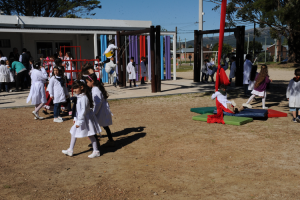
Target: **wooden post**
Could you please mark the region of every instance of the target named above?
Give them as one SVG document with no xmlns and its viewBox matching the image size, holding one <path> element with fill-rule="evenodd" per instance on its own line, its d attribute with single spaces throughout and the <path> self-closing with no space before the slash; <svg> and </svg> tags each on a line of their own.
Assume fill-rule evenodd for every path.
<svg viewBox="0 0 300 200">
<path fill-rule="evenodd" d="M 151 26 L 150 29 L 150 43 L 151 59 L 151 83 L 152 93 L 156 93 L 157 91 L 156 84 L 155 67 L 155 52 L 154 47 L 155 37 L 154 26 Z"/>
<path fill-rule="evenodd" d="M 241 51 L 241 37 L 240 26 L 238 26 L 236 30 L 234 36 L 235 34 L 236 40 L 236 67 L 235 82 L 235 86 L 239 86 L 243 84 L 243 55 Z"/>
<path fill-rule="evenodd" d="M 161 92 L 161 57 L 160 53 L 161 55 L 160 40 L 160 31 L 161 27 L 160 26 L 156 26 L 156 42 L 155 40 L 156 46 L 156 52 L 155 50 L 156 58 L 156 92 Z"/>
<path fill-rule="evenodd" d="M 201 41 L 203 34 L 202 36 L 202 31 L 198 31 L 198 41 L 197 41 L 199 46 L 198 49 L 198 79 L 199 81 L 197 82 L 200 82 L 200 73 L 203 63 L 202 58 L 201 60 L 202 56 L 202 49 L 203 51 L 202 45 L 202 41 L 201 43 L 202 39 Z"/>
<path fill-rule="evenodd" d="M 198 30 L 195 30 L 194 33 L 194 68 L 193 72 L 194 72 L 193 76 L 194 82 L 200 82 L 200 72 L 198 64 Z"/>
<path fill-rule="evenodd" d="M 122 79 L 121 64 L 121 59 L 120 61 L 121 55 L 120 56 L 121 51 L 120 49 L 117 55 L 118 65 L 118 78 L 120 83 L 122 83 Z M 119 48 L 121 43 L 120 39 L 121 41 L 120 31 L 117 31 L 117 45 Z"/>
</svg>

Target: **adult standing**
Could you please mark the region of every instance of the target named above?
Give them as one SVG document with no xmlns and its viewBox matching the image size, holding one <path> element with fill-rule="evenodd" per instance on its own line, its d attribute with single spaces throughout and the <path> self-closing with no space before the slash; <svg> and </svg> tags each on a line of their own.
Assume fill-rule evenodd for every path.
<svg viewBox="0 0 300 200">
<path fill-rule="evenodd" d="M 28 75 L 28 72 L 24 65 L 20 62 L 17 60 L 12 63 L 12 66 L 10 70 L 12 71 L 16 71 L 17 75 L 16 82 L 16 92 L 18 92 L 20 87 L 21 87 L 21 91 L 23 91 L 24 87 L 24 79 L 26 75 L 27 73 Z"/>
<path fill-rule="evenodd" d="M 19 62 L 21 62 L 25 67 L 27 71 L 28 72 L 31 70 L 30 68 L 29 61 L 30 61 L 30 57 L 27 53 L 27 49 L 25 48 L 23 48 L 22 51 L 22 53 L 19 58 Z M 31 86 L 31 78 L 29 74 L 29 73 L 27 73 L 25 76 L 25 80 L 26 80 L 25 82 L 28 88 Z"/>
<path fill-rule="evenodd" d="M 231 60 L 230 75 L 229 74 L 230 81 L 230 85 L 232 83 L 232 79 L 235 78 L 236 70 L 236 58 L 237 57 L 233 56 L 232 55 Z"/>
<path fill-rule="evenodd" d="M 244 95 L 246 96 L 250 95 L 250 91 L 248 89 L 249 81 L 252 67 L 251 56 L 252 55 L 248 54 L 246 56 L 246 61 L 244 62 L 243 71 L 243 81 L 244 91 Z"/>
<path fill-rule="evenodd" d="M 146 62 L 146 58 L 144 57 L 142 57 L 141 66 L 141 75 L 142 73 L 141 77 L 142 75 L 141 84 L 146 84 L 145 81 L 145 77 L 147 77 L 147 71 Z"/>
<path fill-rule="evenodd" d="M 9 60 L 13 60 L 11 59 L 15 60 L 19 60 L 20 54 L 19 56 L 18 49 L 14 47 L 13 49 L 13 53 L 12 51 L 9 56 Z"/>
</svg>

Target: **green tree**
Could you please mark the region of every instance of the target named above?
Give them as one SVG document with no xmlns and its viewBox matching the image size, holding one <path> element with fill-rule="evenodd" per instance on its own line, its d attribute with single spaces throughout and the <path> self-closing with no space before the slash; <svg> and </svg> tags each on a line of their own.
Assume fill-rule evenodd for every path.
<svg viewBox="0 0 300 200">
<path fill-rule="evenodd" d="M 94 15 L 97 13 L 92 13 L 93 10 L 97 8 L 101 8 L 100 1 L 96 0 L 0 0 L 0 8 L 4 13 L 6 15 L 10 15 L 31 16 L 54 17 L 64 17 L 68 16 L 74 18 L 74 16 L 85 15 Z"/>
<path fill-rule="evenodd" d="M 231 53 L 232 52 L 232 48 L 229 44 L 223 43 L 222 51 L 222 55 L 227 55 Z M 213 46 L 212 51 L 218 51 L 219 45 L 219 43 L 215 43 Z"/>
<path fill-rule="evenodd" d="M 193 48 L 193 46 L 191 45 L 189 45 L 188 48 Z"/>
<path fill-rule="evenodd" d="M 262 28 L 266 27 L 266 26 L 270 28 L 270 32 L 273 39 L 278 38 L 278 40 L 282 36 L 286 37 L 288 41 L 289 49 L 289 61 L 300 62 L 300 48 L 298 48 L 300 45 L 300 19 L 299 15 L 300 5 L 299 0 L 279 0 L 275 1 L 265 0 L 229 0 L 227 7 L 227 14 L 226 18 L 228 27 L 233 27 L 242 22 L 249 22 L 256 23 Z M 221 0 L 209 0 L 212 1 L 218 5 L 212 10 L 215 10 L 220 7 Z"/>
<path fill-rule="evenodd" d="M 260 53 L 262 50 L 262 44 L 259 42 L 255 41 L 255 47 L 254 45 L 255 49 L 255 53 Z M 253 41 L 250 41 L 249 44 L 249 53 L 253 53 Z M 244 51 L 246 54 L 247 50 L 247 44 L 248 46 L 247 42 L 245 42 L 244 47 Z"/>
</svg>

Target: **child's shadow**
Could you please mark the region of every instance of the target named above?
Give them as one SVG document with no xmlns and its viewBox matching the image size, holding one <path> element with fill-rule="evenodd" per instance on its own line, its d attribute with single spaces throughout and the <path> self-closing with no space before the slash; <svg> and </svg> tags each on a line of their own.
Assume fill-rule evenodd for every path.
<svg viewBox="0 0 300 200">
<path fill-rule="evenodd" d="M 126 128 L 123 130 L 116 132 L 112 133 L 113 138 L 114 137 L 117 137 L 130 134 L 130 133 L 135 132 L 140 132 L 144 131 L 145 127 L 138 127 L 134 128 Z M 102 128 L 102 132 L 105 133 L 105 130 L 103 129 Z M 107 135 L 102 135 L 102 137 L 107 137 Z"/>
</svg>

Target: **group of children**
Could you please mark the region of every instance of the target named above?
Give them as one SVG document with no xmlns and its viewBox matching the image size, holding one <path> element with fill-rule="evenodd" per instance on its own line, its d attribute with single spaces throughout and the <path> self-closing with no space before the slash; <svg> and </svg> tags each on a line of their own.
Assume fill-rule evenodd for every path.
<svg viewBox="0 0 300 200">
<path fill-rule="evenodd" d="M 12 69 L 10 63 L 10 61 L 5 57 L 1 55 L 1 51 L 0 54 L 0 63 L 1 61 L 0 70 L 0 93 L 4 84 L 4 89 L 6 92 L 10 92 L 11 83 L 15 82 L 15 73 Z"/>
</svg>

